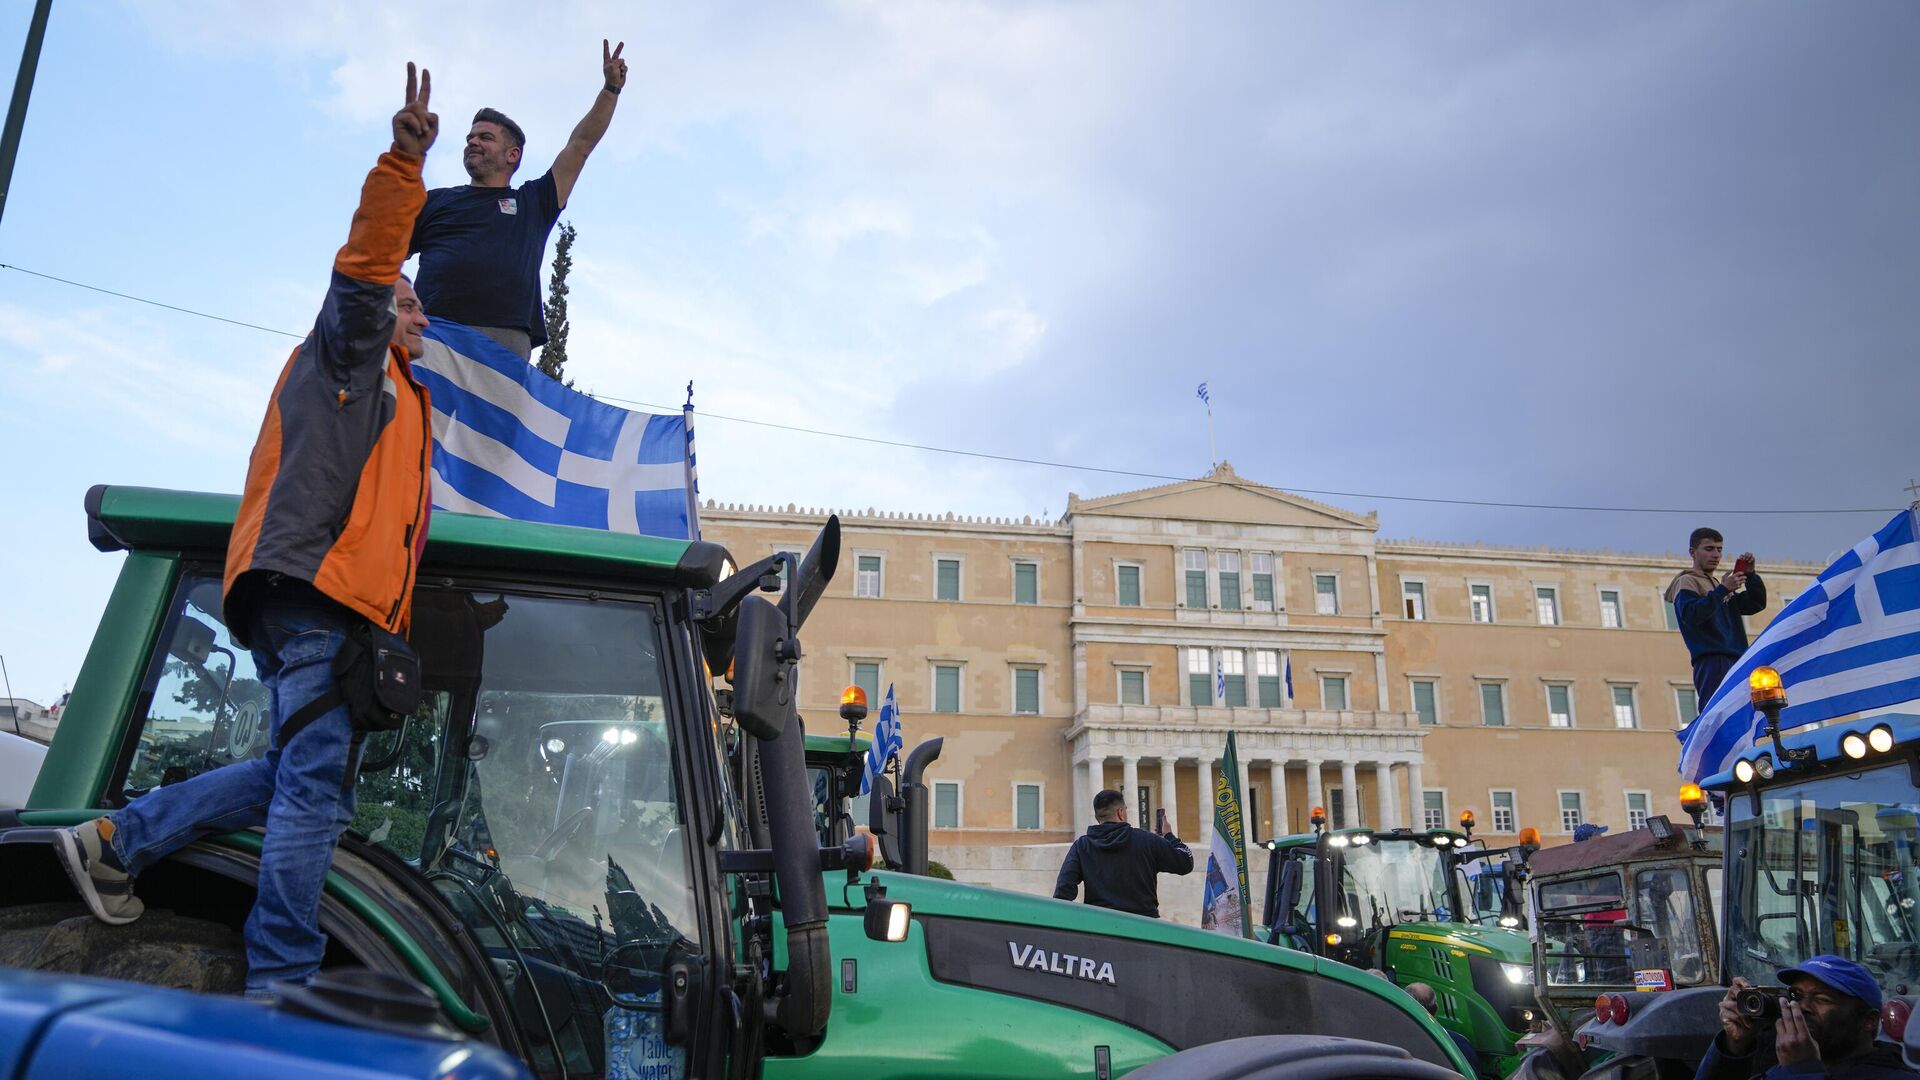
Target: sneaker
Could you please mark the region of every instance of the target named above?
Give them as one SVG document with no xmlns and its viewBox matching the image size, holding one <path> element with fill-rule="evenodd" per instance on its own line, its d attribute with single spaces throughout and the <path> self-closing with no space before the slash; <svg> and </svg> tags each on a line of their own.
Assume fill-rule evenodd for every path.
<svg viewBox="0 0 1920 1080">
<path fill-rule="evenodd" d="M 55 832 L 55 849 L 69 877 L 96 918 L 108 924 L 120 925 L 135 921 L 144 911 L 144 904 L 133 895 L 133 879 L 120 863 L 109 842 L 114 827 L 110 818 L 102 817 L 75 827 Z"/>
</svg>

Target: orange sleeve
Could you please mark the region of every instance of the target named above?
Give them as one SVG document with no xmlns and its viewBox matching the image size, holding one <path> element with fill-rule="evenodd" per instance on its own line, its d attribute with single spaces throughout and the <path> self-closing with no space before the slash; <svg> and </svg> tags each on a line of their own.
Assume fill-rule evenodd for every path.
<svg viewBox="0 0 1920 1080">
<path fill-rule="evenodd" d="M 425 202 L 426 194 L 420 175 L 424 159 L 391 150 L 382 154 L 363 185 L 361 199 L 353 217 L 349 238 L 336 257 L 334 269 L 346 277 L 373 284 L 389 285 L 397 280 L 406 257 L 414 223 Z"/>
</svg>

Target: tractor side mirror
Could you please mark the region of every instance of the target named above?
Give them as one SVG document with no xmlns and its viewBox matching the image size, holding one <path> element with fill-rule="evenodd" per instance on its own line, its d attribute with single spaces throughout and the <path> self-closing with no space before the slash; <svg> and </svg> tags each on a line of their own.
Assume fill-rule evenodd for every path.
<svg viewBox="0 0 1920 1080">
<path fill-rule="evenodd" d="M 655 942 L 630 942 L 613 949 L 602 963 L 601 982 L 613 1003 L 620 1008 L 648 1012 L 664 1012 L 664 978 L 660 969 L 661 947 Z"/>
<path fill-rule="evenodd" d="M 798 658 L 798 648 L 781 609 L 759 596 L 746 596 L 738 608 L 733 655 L 733 709 L 736 720 L 747 733 L 763 741 L 772 741 L 785 730 L 787 713 L 793 708 L 795 663 Z"/>
</svg>

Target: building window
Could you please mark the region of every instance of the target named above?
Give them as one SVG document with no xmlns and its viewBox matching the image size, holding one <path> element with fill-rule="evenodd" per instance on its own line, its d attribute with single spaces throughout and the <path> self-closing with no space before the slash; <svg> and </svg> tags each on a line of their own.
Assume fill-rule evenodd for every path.
<svg viewBox="0 0 1920 1080">
<path fill-rule="evenodd" d="M 1479 685 L 1483 726 L 1506 726 L 1505 688 L 1502 683 L 1484 682 Z"/>
<path fill-rule="evenodd" d="M 872 707 L 877 710 L 881 704 L 880 687 L 880 663 L 876 661 L 857 661 L 852 664 L 852 683 L 867 693 L 867 698 Z"/>
<path fill-rule="evenodd" d="M 1013 672 L 1014 698 L 1014 712 L 1021 714 L 1038 714 L 1040 710 L 1040 670 L 1036 668 L 1015 668 Z"/>
<path fill-rule="evenodd" d="M 1251 555 L 1252 608 L 1257 611 L 1270 612 L 1275 610 L 1276 600 L 1274 584 L 1273 557 L 1271 553 L 1256 552 Z"/>
<path fill-rule="evenodd" d="M 1571 687 L 1565 684 L 1548 684 L 1546 688 L 1549 726 L 1565 728 L 1573 726 L 1573 713 Z"/>
<path fill-rule="evenodd" d="M 1322 709 L 1345 712 L 1349 707 L 1348 696 L 1348 679 L 1342 675 L 1324 675 L 1320 678 L 1322 694 Z"/>
<path fill-rule="evenodd" d="M 934 691 L 933 712 L 955 713 L 961 711 L 961 668 L 957 665 L 934 665 Z"/>
<path fill-rule="evenodd" d="M 933 786 L 933 828 L 957 828 L 961 827 L 962 803 L 962 783 L 958 781 L 934 781 Z"/>
<path fill-rule="evenodd" d="M 1635 689 L 1631 686 L 1613 686 L 1612 694 L 1614 717 L 1618 728 L 1638 728 L 1637 710 L 1635 704 Z"/>
<path fill-rule="evenodd" d="M 1186 667 L 1188 680 L 1189 704 L 1193 706 L 1208 706 L 1214 704 L 1213 675 L 1209 651 L 1205 649 L 1188 649 Z"/>
<path fill-rule="evenodd" d="M 1678 719 L 1678 727 L 1684 727 L 1698 716 L 1699 704 L 1696 690 L 1692 687 L 1675 687 L 1676 710 Z"/>
<path fill-rule="evenodd" d="M 1224 694 L 1225 704 L 1231 707 L 1246 707 L 1248 703 L 1245 663 L 1245 651 L 1236 649 L 1230 649 L 1221 651 L 1221 661 L 1225 690 Z"/>
<path fill-rule="evenodd" d="M 961 597 L 961 563 L 959 559 L 940 558 L 935 560 L 936 580 L 935 600 L 957 602 Z"/>
<path fill-rule="evenodd" d="M 1430 680 L 1413 680 L 1411 684 L 1411 699 L 1420 724 L 1429 726 L 1438 725 L 1436 683 Z"/>
<path fill-rule="evenodd" d="M 1402 581 L 1403 606 L 1405 617 L 1410 620 L 1424 620 L 1426 616 L 1425 590 L 1423 581 Z"/>
<path fill-rule="evenodd" d="M 1186 607 L 1198 610 L 1208 609 L 1207 584 L 1207 557 L 1205 551 L 1189 549 L 1184 552 Z"/>
<path fill-rule="evenodd" d="M 1364 807 L 1360 797 L 1362 790 L 1357 785 L 1355 793 L 1354 821 L 1348 821 L 1347 806 L 1344 789 L 1336 786 L 1328 789 L 1328 797 L 1331 801 L 1328 808 L 1330 817 L 1331 828 L 1339 829 L 1351 826 L 1357 827 L 1364 824 Z"/>
<path fill-rule="evenodd" d="M 1495 619 L 1492 585 L 1488 584 L 1469 584 L 1471 620 L 1478 623 L 1493 623 Z"/>
<path fill-rule="evenodd" d="M 787 588 L 789 575 L 789 564 L 783 560 L 777 564 L 780 588 L 783 592 Z M 791 556 L 795 565 L 803 557 L 802 553 L 784 550 L 777 550 L 774 554 Z"/>
<path fill-rule="evenodd" d="M 1491 831 L 1503 834 L 1511 834 L 1517 831 L 1515 826 L 1517 818 L 1515 794 L 1513 790 L 1495 790 L 1490 792 L 1492 819 Z"/>
<path fill-rule="evenodd" d="M 1576 791 L 1563 791 L 1559 793 L 1561 832 L 1570 833 L 1585 822 L 1583 802 L 1583 793 Z"/>
<path fill-rule="evenodd" d="M 1146 671 L 1122 669 L 1119 673 L 1119 702 L 1124 705 L 1143 705 L 1147 704 L 1146 691 Z"/>
<path fill-rule="evenodd" d="M 1428 789 L 1422 791 L 1422 826 L 1426 831 L 1445 829 L 1448 825 L 1445 791 Z"/>
<path fill-rule="evenodd" d="M 1625 624 L 1620 591 L 1614 589 L 1601 589 L 1599 592 L 1601 625 L 1606 628 L 1623 628 Z"/>
<path fill-rule="evenodd" d="M 856 597 L 876 598 L 882 596 L 882 583 L 883 557 L 878 555 L 859 555 L 856 562 L 855 591 Z"/>
<path fill-rule="evenodd" d="M 1241 595 L 1241 555 L 1237 552 L 1222 551 L 1217 554 L 1220 607 L 1224 610 L 1238 610 L 1242 608 Z"/>
<path fill-rule="evenodd" d="M 1338 577 L 1333 574 L 1314 574 L 1315 604 L 1316 615 L 1335 615 L 1339 612 L 1338 595 Z"/>
<path fill-rule="evenodd" d="M 1014 783 L 1015 828 L 1022 830 L 1039 830 L 1042 826 L 1043 796 L 1043 785 L 1034 783 Z"/>
<path fill-rule="evenodd" d="M 1117 604 L 1121 606 L 1142 606 L 1141 571 L 1140 566 L 1123 564 L 1116 567 Z"/>
<path fill-rule="evenodd" d="M 1552 626 L 1561 624 L 1556 586 L 1535 586 L 1537 619 L 1540 625 Z"/>
<path fill-rule="evenodd" d="M 1262 708 L 1279 708 L 1284 706 L 1280 656 L 1278 652 L 1269 649 L 1255 652 L 1258 705 Z"/>
<path fill-rule="evenodd" d="M 1014 586 L 1013 599 L 1015 604 L 1028 605 L 1036 605 L 1038 601 L 1038 564 L 1033 562 L 1014 562 L 1013 567 L 1013 576 Z"/>
<path fill-rule="evenodd" d="M 1663 593 L 1662 598 L 1666 630 L 1673 631 L 1680 629 L 1675 607 L 1673 603 L 1667 600 Z"/>
<path fill-rule="evenodd" d="M 1627 791 L 1625 797 L 1627 812 L 1627 823 L 1629 830 L 1636 830 L 1644 827 L 1650 815 L 1650 793 L 1643 791 Z"/>
</svg>

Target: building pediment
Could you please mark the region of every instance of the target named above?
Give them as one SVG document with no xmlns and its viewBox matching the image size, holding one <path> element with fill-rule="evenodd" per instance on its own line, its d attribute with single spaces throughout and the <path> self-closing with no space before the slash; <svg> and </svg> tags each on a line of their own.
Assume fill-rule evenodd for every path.
<svg viewBox="0 0 1920 1080">
<path fill-rule="evenodd" d="M 1099 515 L 1317 528 L 1376 530 L 1378 525 L 1376 514 L 1359 514 L 1248 480 L 1236 474 L 1229 463 L 1223 461 L 1204 478 L 1088 499 L 1069 494 L 1068 515 Z"/>
</svg>

